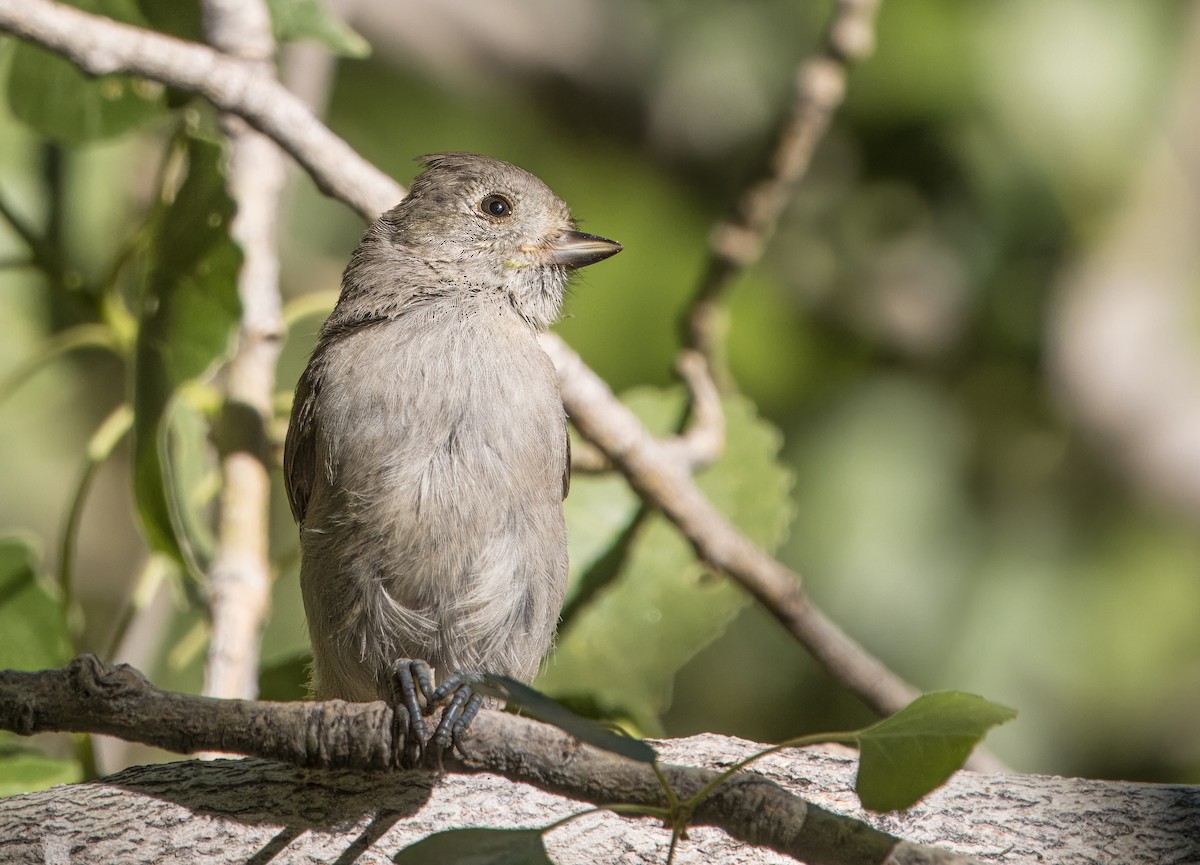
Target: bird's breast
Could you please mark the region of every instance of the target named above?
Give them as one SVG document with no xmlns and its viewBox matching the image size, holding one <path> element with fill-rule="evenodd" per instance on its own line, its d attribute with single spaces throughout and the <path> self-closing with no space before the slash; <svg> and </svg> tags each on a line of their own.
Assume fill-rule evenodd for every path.
<svg viewBox="0 0 1200 865">
<path fill-rule="evenodd" d="M 565 464 L 565 420 L 553 367 L 526 323 L 498 309 L 493 315 L 485 305 L 466 315 L 458 310 L 383 323 L 348 336 L 327 355 L 320 416 L 328 420 L 321 432 L 332 483 L 359 497 L 380 498 L 389 490 L 425 510 L 478 495 L 509 502 L 515 497 L 561 496 L 561 479 Z"/>
</svg>

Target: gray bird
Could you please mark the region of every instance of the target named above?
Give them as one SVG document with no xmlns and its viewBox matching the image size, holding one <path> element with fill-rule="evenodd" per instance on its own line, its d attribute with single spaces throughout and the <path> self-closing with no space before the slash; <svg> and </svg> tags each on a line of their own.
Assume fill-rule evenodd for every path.
<svg viewBox="0 0 1200 865">
<path fill-rule="evenodd" d="M 536 337 L 557 318 L 571 271 L 618 253 L 621 244 L 577 231 L 568 207 L 537 177 L 508 163 L 471 153 L 427 155 L 407 198 L 368 228 L 344 272 L 340 298 L 324 326 L 296 392 L 285 448 L 287 494 L 302 537 L 301 585 L 313 650 L 314 691 L 317 699 L 390 700 L 403 710 L 419 750 L 425 733 L 415 688 L 424 692 L 426 713 L 448 686 L 430 691 L 425 661 L 452 690 L 460 685 L 457 673 L 492 672 L 529 682 L 552 641 L 568 575 L 563 502 L 570 474 L 566 421 L 552 364 Z M 480 702 L 466 687 L 434 736 L 441 748 L 468 722 Z"/>
</svg>

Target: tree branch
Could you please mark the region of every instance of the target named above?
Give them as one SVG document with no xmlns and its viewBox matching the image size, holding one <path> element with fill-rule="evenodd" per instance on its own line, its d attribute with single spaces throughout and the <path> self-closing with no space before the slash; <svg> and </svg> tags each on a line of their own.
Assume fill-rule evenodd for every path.
<svg viewBox="0 0 1200 865">
<path fill-rule="evenodd" d="M 736 580 L 771 612 L 837 680 L 881 714 L 891 714 L 908 704 L 920 692 L 891 672 L 814 607 L 801 586 L 801 577 L 753 544 L 708 501 L 685 468 L 612 393 L 608 386 L 555 334 L 545 334 L 541 343 L 559 370 L 562 395 L 569 416 L 581 434 L 607 456 L 641 496 L 676 525 L 706 564 Z"/>
<path fill-rule="evenodd" d="M 734 213 L 716 227 L 710 237 L 709 260 L 686 316 L 686 343 L 705 357 L 721 385 L 730 383 L 721 352 L 726 327 L 721 314 L 723 300 L 737 274 L 754 265 L 761 257 L 796 186 L 807 171 L 816 147 L 828 128 L 830 118 L 843 101 L 849 66 L 866 58 L 874 48 L 874 19 L 881 0 L 838 0 L 825 35 L 823 52 L 802 62 L 796 76 L 796 92 L 791 113 L 781 131 L 769 163 L 767 176 L 747 189 L 736 204 Z"/>
<path fill-rule="evenodd" d="M 230 232 L 244 253 L 237 284 L 242 310 L 235 350 L 226 370 L 225 403 L 221 421 L 221 489 L 216 555 L 209 575 L 212 623 L 203 693 L 209 696 L 255 698 L 261 633 L 269 606 L 270 582 L 268 530 L 271 481 L 267 430 L 272 416 L 276 364 L 285 332 L 280 307 L 277 214 L 286 175 L 285 157 L 275 144 L 236 116 L 226 115 L 222 122 L 229 142 L 228 192 L 238 207 Z M 202 5 L 206 34 L 215 47 L 256 66 L 261 80 L 274 79 L 273 57 L 275 48 L 269 12 L 263 0 L 204 0 Z"/>
<path fill-rule="evenodd" d="M 346 203 L 368 222 L 403 199 L 405 189 L 357 154 L 348 144 L 325 127 L 300 100 L 275 81 L 263 77 L 257 64 L 225 56 L 211 48 L 120 23 L 47 0 L 0 0 L 0 28 L 65 56 L 81 68 L 95 76 L 119 72 L 141 76 L 199 94 L 222 110 L 239 116 L 280 145 L 302 165 L 324 193 Z"/>
<path fill-rule="evenodd" d="M 107 666 L 91 655 L 83 655 L 61 669 L 36 672 L 0 671 L 0 727 L 23 735 L 51 731 L 102 733 L 185 753 L 209 750 L 245 754 L 302 767 L 379 772 L 395 768 L 403 745 L 394 736 L 392 709 L 385 703 L 275 703 L 217 699 L 160 691 L 130 666 Z M 969 865 L 974 859 L 900 840 L 860 821 L 810 804 L 756 773 L 744 772 L 718 787 L 692 816 L 695 824 L 720 827 L 735 839 L 781 852 L 814 865 L 937 863 Z M 461 755 L 448 755 L 444 767 L 452 771 L 492 773 L 597 804 L 626 803 L 662 809 L 668 804 L 652 768 L 584 744 L 552 726 L 489 710 L 478 717 Z M 687 799 L 717 775 L 710 770 L 661 764 L 661 771 L 681 799 Z"/>
<path fill-rule="evenodd" d="M 725 421 L 719 392 L 709 373 L 705 359 L 697 352 L 684 348 L 677 357 L 676 370 L 687 387 L 691 400 L 686 427 L 680 434 L 657 439 L 662 449 L 663 457 L 689 473 L 709 466 L 720 457 L 724 449 Z M 580 446 L 573 447 L 571 457 L 572 472 L 589 473 L 603 473 L 613 471 L 615 467 L 609 456 L 593 442 L 585 439 Z"/>
</svg>

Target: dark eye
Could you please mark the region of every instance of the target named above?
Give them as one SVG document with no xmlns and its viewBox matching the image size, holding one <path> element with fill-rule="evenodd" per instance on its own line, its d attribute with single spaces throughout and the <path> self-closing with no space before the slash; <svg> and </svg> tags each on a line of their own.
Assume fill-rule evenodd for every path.
<svg viewBox="0 0 1200 865">
<path fill-rule="evenodd" d="M 494 218 L 505 218 L 511 215 L 512 211 L 512 205 L 509 200 L 498 194 L 491 194 L 484 198 L 480 204 L 480 210 L 485 214 Z"/>
</svg>

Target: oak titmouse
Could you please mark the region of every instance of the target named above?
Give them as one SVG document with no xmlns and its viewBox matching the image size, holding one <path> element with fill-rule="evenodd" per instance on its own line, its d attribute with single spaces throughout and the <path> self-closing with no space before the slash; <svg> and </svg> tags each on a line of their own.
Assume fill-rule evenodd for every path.
<svg viewBox="0 0 1200 865">
<path fill-rule="evenodd" d="M 318 699 L 397 700 L 423 732 L 410 677 L 405 699 L 395 695 L 395 677 L 413 658 L 429 662 L 440 680 L 456 671 L 495 672 L 528 682 L 551 643 L 564 594 L 568 554 L 562 505 L 569 473 L 566 422 L 552 363 L 538 345 L 537 334 L 557 318 L 571 271 L 621 251 L 616 242 L 578 232 L 567 206 L 534 175 L 500 160 L 467 153 L 441 153 L 420 158 L 425 169 L 413 182 L 409 196 L 367 230 L 344 273 L 340 298 L 325 324 L 297 389 L 285 446 L 286 490 L 302 536 L 301 586 L 313 649 L 314 688 Z"/>
</svg>

